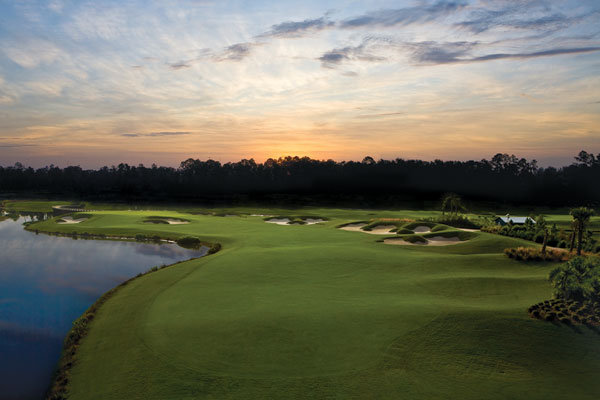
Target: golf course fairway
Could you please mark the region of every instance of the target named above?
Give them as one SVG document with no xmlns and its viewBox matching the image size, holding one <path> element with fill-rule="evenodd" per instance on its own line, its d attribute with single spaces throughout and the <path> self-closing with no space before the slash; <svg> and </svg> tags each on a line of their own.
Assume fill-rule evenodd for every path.
<svg viewBox="0 0 600 400">
<path fill-rule="evenodd" d="M 279 225 L 265 222 L 262 216 L 237 215 L 223 217 L 164 211 L 98 211 L 79 224 L 58 224 L 56 218 L 29 226 L 40 231 L 134 236 L 140 234 L 170 238 L 192 236 L 223 246 L 220 252 L 142 276 L 121 288 L 101 306 L 78 350 L 68 386 L 68 399 L 538 399 L 597 399 L 600 395 L 600 335 L 587 327 L 572 327 L 531 319 L 526 311 L 529 306 L 552 297 L 547 275 L 556 263 L 521 263 L 503 256 L 503 249 L 533 243 L 475 231 L 469 241 L 441 247 L 388 245 L 380 241 L 385 237 L 336 229 L 341 224 L 380 218 L 424 218 L 436 212 L 315 209 L 286 211 L 288 216 L 307 215 L 328 219 L 315 225 Z M 143 223 L 148 216 L 186 219 L 189 223 L 177 225 Z M 264 214 L 283 215 L 281 210 L 259 210 Z"/>
</svg>

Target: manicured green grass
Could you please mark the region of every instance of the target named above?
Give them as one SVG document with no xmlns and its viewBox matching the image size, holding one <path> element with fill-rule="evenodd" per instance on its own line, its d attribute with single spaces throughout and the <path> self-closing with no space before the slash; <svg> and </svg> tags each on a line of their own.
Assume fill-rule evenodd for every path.
<svg viewBox="0 0 600 400">
<path fill-rule="evenodd" d="M 99 310 L 90 331 L 78 351 L 70 385 L 70 399 L 558 399 L 595 399 L 600 391 L 600 336 L 587 328 L 576 329 L 528 318 L 527 307 L 552 297 L 547 275 L 552 266 L 545 263 L 520 263 L 503 256 L 503 249 L 532 243 L 485 233 L 459 232 L 470 240 L 456 245 L 440 247 L 385 245 L 372 235 L 335 229 L 343 223 L 378 218 L 422 218 L 435 216 L 436 212 L 322 209 L 282 210 L 253 210 L 236 208 L 229 211 L 242 216 L 220 217 L 165 211 L 164 215 L 192 221 L 185 225 L 144 224 L 148 216 L 162 216 L 160 212 L 101 211 L 83 223 L 66 226 L 48 220 L 29 228 L 51 231 L 178 237 L 193 236 L 207 242 L 220 242 L 224 249 L 208 257 L 184 263 L 136 279 L 118 291 Z M 281 226 L 263 222 L 263 218 L 246 216 L 251 213 L 276 215 L 320 215 L 330 219 L 322 224 Z"/>
</svg>

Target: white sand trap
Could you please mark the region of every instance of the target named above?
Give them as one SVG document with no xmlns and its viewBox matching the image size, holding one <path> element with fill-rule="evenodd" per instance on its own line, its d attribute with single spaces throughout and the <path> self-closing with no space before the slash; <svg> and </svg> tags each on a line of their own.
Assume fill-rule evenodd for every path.
<svg viewBox="0 0 600 400">
<path fill-rule="evenodd" d="M 72 217 L 68 216 L 64 217 L 63 217 L 56 223 L 61 224 L 75 224 L 80 223 L 86 220 L 87 220 L 87 218 L 73 219 Z"/>
<path fill-rule="evenodd" d="M 290 225 L 288 224 L 292 221 L 288 218 L 273 218 L 268 220 L 267 220 L 264 222 L 271 223 L 281 225 Z"/>
<path fill-rule="evenodd" d="M 182 224 L 189 224 L 189 221 L 187 221 L 179 220 L 175 219 L 168 218 L 164 220 L 169 224 L 177 225 Z"/>
<path fill-rule="evenodd" d="M 396 229 L 396 226 L 392 225 L 380 225 L 375 227 L 370 231 L 368 231 L 362 230 L 362 232 L 370 234 L 381 235 L 386 235 L 390 234 L 392 229 Z"/>
<path fill-rule="evenodd" d="M 251 217 L 271 217 L 274 215 L 264 214 L 250 214 Z"/>
<path fill-rule="evenodd" d="M 442 246 L 453 245 L 458 244 L 463 242 L 457 237 L 450 237 L 434 236 L 436 237 L 427 238 L 427 243 L 419 242 L 412 243 L 399 238 L 384 239 L 384 244 L 399 245 L 403 245 L 426 246 Z"/>
<path fill-rule="evenodd" d="M 457 237 L 449 237 L 435 236 L 433 237 L 427 238 L 429 243 L 427 244 L 434 246 L 441 246 L 457 244 L 461 242 L 463 242 Z"/>
<path fill-rule="evenodd" d="M 427 226 L 418 226 L 412 230 L 414 231 L 412 232 L 419 233 L 429 233 L 431 230 L 432 229 Z"/>
<path fill-rule="evenodd" d="M 318 224 L 319 223 L 324 222 L 324 220 L 319 218 L 305 218 L 304 221 L 306 225 Z"/>
<path fill-rule="evenodd" d="M 359 231 L 364 232 L 360 229 L 363 227 L 367 225 L 368 224 L 360 223 L 356 223 L 352 224 L 346 225 L 340 228 L 339 229 L 347 231 Z"/>
<path fill-rule="evenodd" d="M 455 228 L 461 230 L 461 231 L 472 232 L 479 232 L 480 230 L 481 229 L 477 229 L 461 228 Z"/>
<path fill-rule="evenodd" d="M 385 244 L 398 245 L 407 245 L 422 246 L 427 245 L 430 243 L 418 242 L 412 243 L 404 240 L 400 238 L 392 238 L 390 239 L 385 239 L 384 242 Z"/>
</svg>

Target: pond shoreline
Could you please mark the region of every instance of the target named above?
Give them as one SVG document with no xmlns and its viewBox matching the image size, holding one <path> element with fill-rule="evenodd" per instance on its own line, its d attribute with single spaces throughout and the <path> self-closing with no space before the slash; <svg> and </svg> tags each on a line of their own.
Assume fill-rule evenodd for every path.
<svg viewBox="0 0 600 400">
<path fill-rule="evenodd" d="M 147 271 L 126 280 L 103 294 L 78 318 L 74 321 L 72 327 L 65 337 L 61 354 L 47 392 L 45 398 L 49 400 L 59 400 L 68 398 L 68 385 L 70 381 L 70 371 L 77 361 L 77 351 L 81 342 L 88 334 L 96 314 L 102 305 L 118 292 L 122 288 L 137 279 L 163 269 L 173 267 L 179 264 L 203 258 L 212 254 L 216 254 L 219 250 L 211 252 L 209 251 L 204 255 L 188 259 L 171 264 L 158 267 L 153 267 Z"/>
</svg>

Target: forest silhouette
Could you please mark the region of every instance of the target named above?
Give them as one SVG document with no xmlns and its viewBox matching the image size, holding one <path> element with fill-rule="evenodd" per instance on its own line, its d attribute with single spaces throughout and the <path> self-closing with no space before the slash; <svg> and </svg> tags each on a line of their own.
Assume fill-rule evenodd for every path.
<svg viewBox="0 0 600 400">
<path fill-rule="evenodd" d="M 306 157 L 284 157 L 277 159 L 270 158 L 263 163 L 258 163 L 251 159 L 225 163 L 212 160 L 187 159 L 177 168 L 170 167 L 121 164 L 97 169 L 83 169 L 79 166 L 57 167 L 53 165 L 36 169 L 17 163 L 13 166 L 0 167 L 0 191 L 5 196 L 41 195 L 50 197 L 69 196 L 74 198 L 134 201 L 179 201 L 234 202 L 238 200 L 277 201 L 295 203 L 306 202 L 365 205 L 388 205 L 408 200 L 415 201 L 438 200 L 443 193 L 454 192 L 469 200 L 529 204 L 539 206 L 598 205 L 600 201 L 600 156 L 581 150 L 570 166 L 540 168 L 536 162 L 506 154 L 497 154 L 489 160 L 468 161 L 381 160 L 365 157 L 361 162 L 349 161 L 317 160 Z"/>
</svg>

